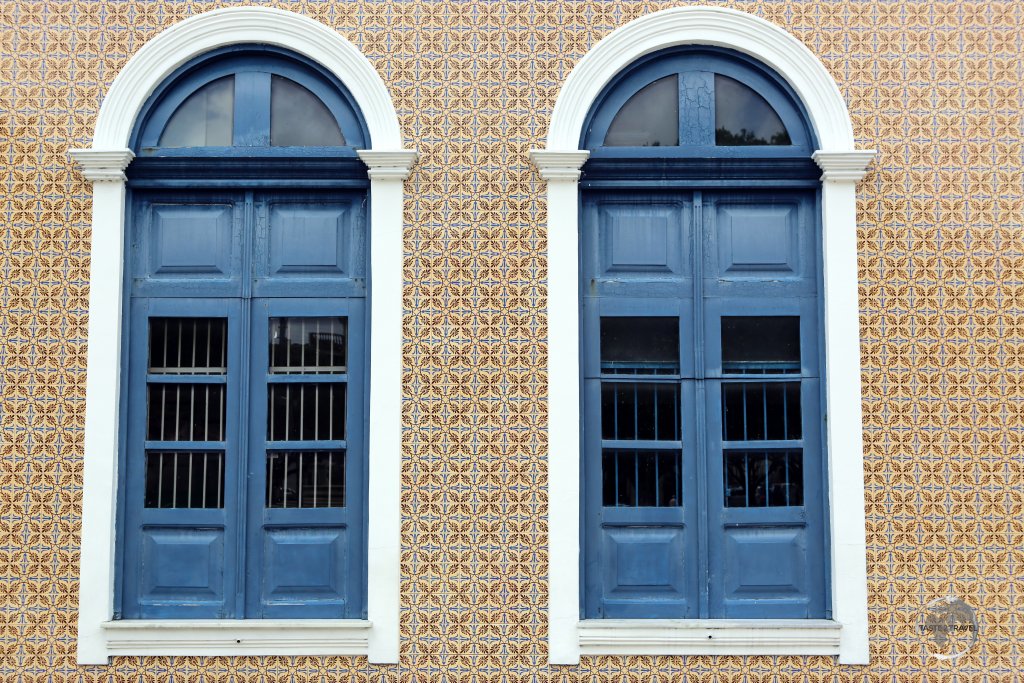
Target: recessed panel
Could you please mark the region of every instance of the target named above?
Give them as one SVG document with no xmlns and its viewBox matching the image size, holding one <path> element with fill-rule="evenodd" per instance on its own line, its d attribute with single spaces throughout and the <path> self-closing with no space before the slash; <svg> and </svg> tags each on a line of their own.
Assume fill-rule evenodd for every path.
<svg viewBox="0 0 1024 683">
<path fill-rule="evenodd" d="M 316 528 L 292 528 L 268 529 L 265 534 L 264 546 L 263 604 L 296 605 L 321 603 L 331 605 L 335 615 L 339 614 L 339 605 L 344 603 L 345 587 L 346 546 L 345 542 L 346 530 L 341 527 L 320 527 Z"/>
<path fill-rule="evenodd" d="M 806 530 L 803 526 L 782 527 L 726 528 L 725 533 L 723 592 L 726 603 L 727 616 L 739 616 L 739 613 L 728 614 L 729 604 L 760 600 L 777 600 L 776 609 L 781 611 L 762 615 L 762 618 L 787 616 L 800 617 L 806 608 L 805 566 L 806 562 Z M 796 610 L 789 614 L 785 610 Z"/>
<path fill-rule="evenodd" d="M 607 556 L 605 589 L 607 594 L 622 593 L 656 594 L 673 593 L 682 590 L 684 553 L 682 528 L 617 527 L 605 529 Z"/>
<path fill-rule="evenodd" d="M 150 269 L 151 274 L 170 276 L 200 275 L 206 277 L 229 276 L 230 262 L 232 219 L 232 207 L 228 205 L 195 205 L 156 205 L 152 206 L 151 239 L 152 247 Z"/>
<path fill-rule="evenodd" d="M 723 277 L 735 276 L 762 277 L 768 274 L 793 277 L 799 275 L 797 221 L 798 215 L 796 205 L 788 204 L 718 204 L 717 225 L 719 245 L 719 272 Z"/>
<path fill-rule="evenodd" d="M 272 206 L 270 210 L 270 253 L 271 275 L 296 275 L 339 274 L 345 272 L 345 232 L 350 221 L 350 206 L 311 204 L 282 204 Z"/>
<path fill-rule="evenodd" d="M 606 272 L 680 273 L 681 210 L 677 205 L 662 205 L 652 204 L 648 201 L 639 201 L 635 204 L 611 204 L 603 206 L 601 210 L 600 234 L 603 257 L 603 267 Z"/>
<path fill-rule="evenodd" d="M 141 575 L 142 581 L 142 601 L 153 603 L 165 601 L 178 605 L 189 602 L 206 604 L 223 602 L 224 535 L 221 529 L 156 528 L 143 528 Z"/>
</svg>

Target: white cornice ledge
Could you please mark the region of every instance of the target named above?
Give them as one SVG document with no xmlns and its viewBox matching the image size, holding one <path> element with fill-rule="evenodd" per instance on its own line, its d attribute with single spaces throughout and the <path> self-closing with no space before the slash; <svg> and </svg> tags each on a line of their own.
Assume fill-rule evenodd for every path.
<svg viewBox="0 0 1024 683">
<path fill-rule="evenodd" d="M 134 153 L 128 149 L 70 149 L 69 154 L 78 164 L 84 177 L 88 180 L 94 182 L 122 182 L 126 179 L 124 171 L 134 158 Z"/>
<path fill-rule="evenodd" d="M 841 627 L 839 623 L 829 620 L 585 620 L 577 625 L 580 649 L 583 654 L 636 655 L 684 655 L 705 654 L 782 655 L 838 655 Z"/>
<path fill-rule="evenodd" d="M 110 655 L 168 656 L 185 655 L 235 656 L 254 655 L 365 655 L 368 647 L 368 634 L 372 624 L 364 620 L 216 620 L 188 621 L 166 620 L 138 621 L 109 621 L 102 625 Z"/>
<path fill-rule="evenodd" d="M 813 153 L 812 158 L 824 172 L 820 180 L 827 181 L 846 181 L 859 182 L 864 176 L 868 166 L 878 153 L 874 150 L 828 151 L 819 150 Z"/>
<path fill-rule="evenodd" d="M 418 152 L 414 150 L 358 150 L 357 154 L 368 167 L 368 174 L 371 179 L 392 179 L 403 180 L 407 178 L 413 165 L 418 158 Z"/>
<path fill-rule="evenodd" d="M 537 168 L 542 179 L 547 181 L 556 180 L 579 180 L 581 167 L 589 157 L 590 152 L 585 150 L 577 150 L 565 151 L 533 149 L 530 153 L 530 159 Z"/>
</svg>

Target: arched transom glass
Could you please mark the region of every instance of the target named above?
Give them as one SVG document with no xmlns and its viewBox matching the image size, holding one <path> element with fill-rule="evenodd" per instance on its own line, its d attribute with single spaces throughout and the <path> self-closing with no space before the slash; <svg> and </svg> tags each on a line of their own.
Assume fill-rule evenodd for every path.
<svg viewBox="0 0 1024 683">
<path fill-rule="evenodd" d="M 256 47 L 227 55 L 214 53 L 211 59 L 183 71 L 170 79 L 168 85 L 152 99 L 136 141 L 136 150 L 143 155 L 179 154 L 194 148 L 235 148 L 234 153 L 243 153 L 258 148 L 310 147 L 355 149 L 365 147 L 367 137 L 347 91 L 329 75 L 293 58 L 285 51 Z M 226 149 L 219 154 L 233 153 Z"/>
<path fill-rule="evenodd" d="M 599 153 L 621 154 L 629 149 L 660 148 L 657 152 L 649 150 L 644 155 L 655 153 L 660 156 L 806 156 L 811 150 L 811 138 L 795 98 L 786 84 L 765 69 L 737 55 L 692 49 L 652 56 L 615 78 L 602 95 L 586 129 L 583 146 Z"/>
</svg>

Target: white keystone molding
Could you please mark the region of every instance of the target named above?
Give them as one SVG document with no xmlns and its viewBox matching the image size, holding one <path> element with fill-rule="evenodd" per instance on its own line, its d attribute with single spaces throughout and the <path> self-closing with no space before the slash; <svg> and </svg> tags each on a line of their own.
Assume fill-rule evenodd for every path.
<svg viewBox="0 0 1024 683">
<path fill-rule="evenodd" d="M 170 620 L 141 620 L 137 621 L 113 621 L 102 624 L 110 655 L 158 656 L 224 656 L 241 655 L 264 656 L 268 654 L 300 656 L 363 655 L 367 652 L 371 622 L 359 620 L 262 620 L 256 621 L 228 620 L 182 621 Z"/>
<path fill-rule="evenodd" d="M 371 663 L 397 663 L 399 655 L 402 280 L 404 183 L 417 152 L 403 149 L 398 117 L 382 80 L 362 54 L 340 34 L 305 16 L 271 8 L 237 7 L 200 14 L 167 28 L 142 47 L 116 77 L 100 109 L 91 149 L 69 151 L 93 186 L 90 302 L 78 632 L 78 663 L 104 665 L 113 654 L 156 654 L 156 640 L 165 642 L 163 654 L 202 654 L 205 641 L 220 654 L 364 654 Z M 125 219 L 125 170 L 133 156 L 127 146 L 137 115 L 152 92 L 182 63 L 215 48 L 238 43 L 277 44 L 310 58 L 334 73 L 350 89 L 369 128 L 371 149 L 360 151 L 370 175 L 371 333 L 368 516 L 368 619 L 364 621 L 335 621 L 297 627 L 281 621 L 222 622 L 233 631 L 220 631 L 209 620 L 183 621 L 157 628 L 152 622 L 113 622 L 118 448 Z M 273 632 L 273 624 L 290 628 L 289 634 Z M 310 636 L 302 647 L 292 635 Z M 236 633 L 234 646 L 224 633 Z"/>
<path fill-rule="evenodd" d="M 791 85 L 804 104 L 821 149 L 813 157 L 823 169 L 822 212 L 824 275 L 827 425 L 832 619 L 828 637 L 839 639 L 827 654 L 838 654 L 840 663 L 866 664 L 869 660 L 860 375 L 859 327 L 856 264 L 856 183 L 875 153 L 856 149 L 850 116 L 839 89 L 819 60 L 800 41 L 779 27 L 749 14 L 720 7 L 683 7 L 656 12 L 622 26 L 600 41 L 580 60 L 568 76 L 553 109 L 546 149 L 530 153 L 548 187 L 549 461 L 549 661 L 553 664 L 577 664 L 581 654 L 642 654 L 657 651 L 661 654 L 711 654 L 724 652 L 716 643 L 697 643 L 690 632 L 669 629 L 664 622 L 580 622 L 580 487 L 579 306 L 578 177 L 586 152 L 578 149 L 586 117 L 603 88 L 621 71 L 645 55 L 671 47 L 693 44 L 722 47 L 748 54 L 773 69 Z M 822 654 L 824 646 L 805 631 L 788 626 L 771 640 L 759 629 L 741 628 L 728 631 L 733 653 Z"/>
<path fill-rule="evenodd" d="M 834 655 L 839 653 L 841 626 L 832 620 L 585 620 L 578 623 L 579 641 L 582 654 L 647 655 L 717 654 L 728 655 L 764 655 L 799 654 Z"/>
</svg>

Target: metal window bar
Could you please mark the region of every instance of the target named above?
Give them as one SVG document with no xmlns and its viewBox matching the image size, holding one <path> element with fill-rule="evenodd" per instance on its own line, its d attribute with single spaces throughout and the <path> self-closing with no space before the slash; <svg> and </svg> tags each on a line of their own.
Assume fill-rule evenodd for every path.
<svg viewBox="0 0 1024 683">
<path fill-rule="evenodd" d="M 735 508 L 803 506 L 802 450 L 791 449 L 776 451 L 727 450 L 723 455 L 724 479 L 724 503 L 726 507 Z"/>
<path fill-rule="evenodd" d="M 207 509 L 224 507 L 224 453 L 215 451 L 148 451 L 146 455 L 146 468 L 144 488 L 144 506 L 148 508 L 179 509 Z"/>
<path fill-rule="evenodd" d="M 327 451 L 272 451 L 267 454 L 266 469 L 266 480 L 267 484 L 265 502 L 266 507 L 276 509 L 321 508 L 344 508 L 345 466 L 345 450 Z"/>
<path fill-rule="evenodd" d="M 800 390 L 800 382 L 734 382 L 722 384 L 722 438 L 727 441 L 794 440 L 802 438 Z"/>
<path fill-rule="evenodd" d="M 681 507 L 682 479 L 682 452 L 674 450 L 604 449 L 602 457 L 602 475 L 603 505 L 611 507 Z"/>
<path fill-rule="evenodd" d="M 227 321 L 222 318 L 150 318 L 149 359 L 149 374 L 191 375 L 204 374 L 226 375 L 227 343 Z"/>
</svg>

